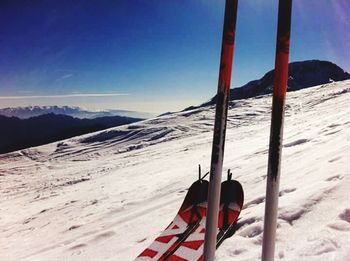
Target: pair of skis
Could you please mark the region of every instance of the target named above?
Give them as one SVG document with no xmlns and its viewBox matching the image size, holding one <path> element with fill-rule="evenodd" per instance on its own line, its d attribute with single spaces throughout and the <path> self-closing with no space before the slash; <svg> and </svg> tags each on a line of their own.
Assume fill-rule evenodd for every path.
<svg viewBox="0 0 350 261">
<path fill-rule="evenodd" d="M 146 260 L 156 260 L 160 261 L 165 260 L 173 261 L 188 260 L 203 260 L 203 253 L 205 229 L 207 210 L 207 203 L 209 182 L 201 177 L 191 185 L 183 202 L 177 214 L 174 219 L 166 229 L 155 239 L 153 243 L 136 258 L 137 261 Z M 228 179 L 221 184 L 220 207 L 217 229 L 217 240 L 216 247 L 219 247 L 223 241 L 234 233 L 235 225 L 243 205 L 244 193 L 241 185 L 238 181 L 230 179 L 232 174 L 228 173 Z"/>
</svg>

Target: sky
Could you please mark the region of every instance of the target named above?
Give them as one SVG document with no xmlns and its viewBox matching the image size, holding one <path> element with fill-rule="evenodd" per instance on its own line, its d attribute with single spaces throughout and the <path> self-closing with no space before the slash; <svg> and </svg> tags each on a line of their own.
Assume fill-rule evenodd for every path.
<svg viewBox="0 0 350 261">
<path fill-rule="evenodd" d="M 72 1 L 42 0 L 29 1 L 1 0 L 0 5 L 0 99 L 0 107 L 11 107 L 33 105 L 60 105 L 79 106 L 90 109 L 123 109 L 158 113 L 181 110 L 189 106 L 203 103 L 216 94 L 217 86 L 224 8 L 224 0 L 99 0 Z M 296 61 L 312 59 L 328 60 L 337 64 L 345 70 L 350 72 L 350 0 L 293 0 L 291 48 L 290 61 Z M 236 32 L 236 40 L 231 88 L 238 87 L 252 80 L 261 78 L 265 73 L 273 68 L 274 63 L 278 0 L 241 0 L 238 4 L 238 16 Z"/>
</svg>

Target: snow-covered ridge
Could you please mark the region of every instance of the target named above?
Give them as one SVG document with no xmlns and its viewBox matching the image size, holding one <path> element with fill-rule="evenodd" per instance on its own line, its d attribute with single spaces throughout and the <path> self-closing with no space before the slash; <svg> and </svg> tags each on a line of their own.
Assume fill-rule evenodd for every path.
<svg viewBox="0 0 350 261">
<path fill-rule="evenodd" d="M 342 81 L 350 79 L 350 74 L 345 71 L 337 65 L 329 61 L 311 60 L 293 62 L 289 63 L 289 68 L 288 72 L 289 76 L 288 81 L 288 91 L 294 91 L 314 86 L 333 82 Z M 237 88 L 231 89 L 230 95 L 230 99 L 233 100 L 249 98 L 272 93 L 273 88 L 274 70 L 269 70 L 262 78 L 248 82 L 247 84 Z M 216 95 L 209 102 L 202 104 L 205 106 L 209 104 L 214 104 L 216 99 Z"/>
<path fill-rule="evenodd" d="M 14 107 L 4 108 L 0 109 L 0 115 L 11 117 L 17 117 L 21 119 L 25 119 L 50 113 L 65 115 L 70 116 L 77 118 L 83 119 L 84 118 L 91 119 L 99 117 L 118 116 L 122 116 L 138 118 L 149 118 L 155 116 L 148 113 L 124 110 L 95 110 L 95 111 L 82 108 L 74 106 L 29 106 L 25 107 Z"/>
<path fill-rule="evenodd" d="M 133 260 L 173 218 L 184 197 L 186 190 L 197 177 L 197 164 L 201 163 L 204 170 L 209 170 L 214 113 L 214 106 L 209 106 L 177 113 L 66 140 L 26 150 L 0 155 L 0 198 L 1 217 L 0 228 L 0 260 Z M 350 260 L 350 208 L 348 194 L 350 187 L 350 171 L 348 161 L 350 154 L 349 114 L 350 110 L 350 81 L 343 81 L 310 88 L 287 94 L 287 100 L 277 236 L 276 260 Z M 261 97 L 235 101 L 230 104 L 224 171 L 231 167 L 234 177 L 241 182 L 245 191 L 245 204 L 238 224 L 239 228 L 234 236 L 224 242 L 217 253 L 217 260 L 256 260 L 260 259 L 263 223 L 266 170 L 270 120 L 271 95 Z"/>
</svg>

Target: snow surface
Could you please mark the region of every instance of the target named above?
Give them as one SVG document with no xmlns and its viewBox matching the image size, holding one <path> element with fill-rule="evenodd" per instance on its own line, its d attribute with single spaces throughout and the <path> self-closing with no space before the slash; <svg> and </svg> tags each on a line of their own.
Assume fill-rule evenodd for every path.
<svg viewBox="0 0 350 261">
<path fill-rule="evenodd" d="M 0 260 L 133 260 L 170 222 L 181 204 L 187 189 L 197 177 L 197 164 L 201 163 L 204 170 L 209 170 L 210 161 L 214 107 L 205 107 L 190 111 L 182 112 L 140 122 L 21 151 L 0 155 L 0 213 Z M 348 161 L 350 154 L 350 81 L 343 81 L 288 93 L 280 191 L 276 253 L 276 260 L 350 260 L 350 166 Z M 245 191 L 245 202 L 236 234 L 224 242 L 216 254 L 216 260 L 258 260 L 261 255 L 265 189 L 270 118 L 271 95 L 258 98 L 234 101 L 230 105 L 224 167 L 232 170 L 233 176 L 241 182 Z"/>
</svg>

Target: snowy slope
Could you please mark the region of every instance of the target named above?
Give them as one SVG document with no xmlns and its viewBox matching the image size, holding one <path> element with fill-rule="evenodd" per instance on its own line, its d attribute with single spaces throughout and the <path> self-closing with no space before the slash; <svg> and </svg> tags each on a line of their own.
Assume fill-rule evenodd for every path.
<svg viewBox="0 0 350 261">
<path fill-rule="evenodd" d="M 214 107 L 205 107 L 195 110 L 173 114 L 74 138 L 60 142 L 8 154 L 0 155 L 0 211 L 0 260 L 133 260 L 173 218 L 185 195 L 186 190 L 197 177 L 197 164 L 201 163 L 204 170 L 209 170 L 214 111 Z M 315 87 L 288 94 L 285 128 L 276 252 L 276 260 L 350 260 L 350 167 L 348 161 L 350 154 L 350 80 Z M 242 183 L 245 191 L 245 204 L 236 234 L 222 244 L 216 255 L 218 260 L 258 260 L 260 256 L 263 223 L 265 184 L 270 116 L 271 96 L 233 101 L 229 114 L 225 160 L 225 171 L 230 167 L 234 177 Z"/>
</svg>

